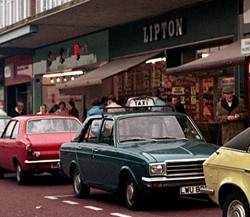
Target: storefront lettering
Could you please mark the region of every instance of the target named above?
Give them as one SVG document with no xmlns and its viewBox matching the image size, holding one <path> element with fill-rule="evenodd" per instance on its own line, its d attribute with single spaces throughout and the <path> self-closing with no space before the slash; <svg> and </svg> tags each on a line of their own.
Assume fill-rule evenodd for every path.
<svg viewBox="0 0 250 217">
<path fill-rule="evenodd" d="M 183 35 L 183 18 L 178 18 L 174 20 L 165 21 L 160 23 L 156 23 L 152 25 L 146 26 L 143 28 L 144 36 L 144 43 L 147 43 L 155 41 L 162 40 L 169 38 L 175 37 Z"/>
<path fill-rule="evenodd" d="M 54 51 L 52 54 L 52 51 L 48 51 L 47 58 L 47 68 L 49 69 L 52 64 L 55 60 L 59 59 L 59 61 L 62 65 L 65 62 L 66 58 L 70 58 L 71 56 L 71 48 L 68 47 L 66 50 L 62 47 L 59 50 L 59 55 L 57 55 Z M 89 51 L 88 46 L 86 42 L 83 42 L 82 46 L 81 47 L 80 43 L 75 43 L 73 47 L 74 57 L 75 60 L 78 61 L 80 59 L 81 55 L 88 55 L 89 53 Z"/>
<path fill-rule="evenodd" d="M 77 42 L 74 46 L 74 56 L 75 60 L 79 60 L 80 58 L 79 49 L 80 51 L 80 44 L 78 43 Z"/>
<path fill-rule="evenodd" d="M 61 48 L 60 51 L 60 56 L 59 61 L 61 64 L 64 63 L 65 59 L 65 53 L 63 48 Z"/>
</svg>

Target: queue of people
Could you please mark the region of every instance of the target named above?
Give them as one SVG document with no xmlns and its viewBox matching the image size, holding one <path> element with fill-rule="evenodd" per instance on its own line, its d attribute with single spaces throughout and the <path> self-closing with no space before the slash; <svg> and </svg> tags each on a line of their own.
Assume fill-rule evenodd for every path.
<svg viewBox="0 0 250 217">
<path fill-rule="evenodd" d="M 244 100 L 239 98 L 234 95 L 234 91 L 232 87 L 228 86 L 223 88 L 222 93 L 222 98 L 217 104 L 215 117 L 215 121 L 221 125 L 222 144 L 224 144 L 230 140 L 241 132 L 247 127 L 249 127 L 245 125 L 249 122 L 248 117 L 248 111 L 245 104 Z M 98 114 L 103 114 L 103 112 L 121 112 L 126 111 L 125 108 L 119 105 L 114 95 L 110 95 L 109 97 L 103 97 L 100 101 L 98 98 L 94 98 L 91 103 L 91 107 L 87 113 L 87 117 Z M 66 103 L 62 101 L 58 104 L 53 105 L 53 107 L 48 111 L 46 104 L 42 104 L 38 113 L 36 114 L 46 114 L 50 113 L 61 114 L 69 114 L 79 118 L 79 112 L 75 105 L 74 101 L 70 100 L 66 107 Z M 152 94 L 156 105 L 151 111 L 166 111 L 166 107 L 169 102 L 166 102 L 161 98 L 159 89 L 155 89 Z M 10 111 L 8 115 L 13 117 L 27 114 L 27 112 L 25 111 L 23 102 L 18 101 L 14 109 Z M 171 104 L 177 112 L 185 113 L 185 109 L 183 105 L 180 101 L 180 97 L 172 97 Z M 2 104 L 0 104 L 0 115 L 7 115 L 3 108 Z"/>
</svg>

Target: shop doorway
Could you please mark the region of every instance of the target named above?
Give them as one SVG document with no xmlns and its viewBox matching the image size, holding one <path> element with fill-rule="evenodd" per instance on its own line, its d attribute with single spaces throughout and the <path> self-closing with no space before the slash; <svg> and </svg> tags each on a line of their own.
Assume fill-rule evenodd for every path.
<svg viewBox="0 0 250 217">
<path fill-rule="evenodd" d="M 27 114 L 31 114 L 32 112 L 32 101 L 31 88 L 31 84 L 29 83 L 24 83 L 26 84 L 21 84 L 9 86 L 8 85 L 6 90 L 7 106 L 7 113 L 14 109 L 18 101 L 22 101 L 24 104 L 24 109 L 26 110 Z"/>
</svg>

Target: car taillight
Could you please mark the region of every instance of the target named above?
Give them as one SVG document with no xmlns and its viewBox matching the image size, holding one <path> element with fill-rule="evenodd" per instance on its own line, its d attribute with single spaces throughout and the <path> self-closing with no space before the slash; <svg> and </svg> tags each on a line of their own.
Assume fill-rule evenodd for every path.
<svg viewBox="0 0 250 217">
<path fill-rule="evenodd" d="M 32 145 L 26 145 L 26 151 L 29 156 L 31 156 L 34 151 Z"/>
<path fill-rule="evenodd" d="M 29 157 L 38 158 L 40 156 L 40 152 L 38 151 L 34 151 L 33 146 L 29 144 L 27 145 L 26 146 L 26 150 L 27 154 Z"/>
</svg>

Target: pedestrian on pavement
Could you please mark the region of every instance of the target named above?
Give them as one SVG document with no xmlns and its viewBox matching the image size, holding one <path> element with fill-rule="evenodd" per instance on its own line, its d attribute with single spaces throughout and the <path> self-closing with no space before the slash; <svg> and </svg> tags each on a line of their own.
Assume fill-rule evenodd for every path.
<svg viewBox="0 0 250 217">
<path fill-rule="evenodd" d="M 4 110 L 4 107 L 1 101 L 0 102 L 0 116 L 7 116 L 7 114 Z"/>
<path fill-rule="evenodd" d="M 153 92 L 153 96 L 155 97 L 153 97 L 155 104 L 155 106 L 151 108 L 151 111 L 164 111 L 166 110 L 165 105 L 166 107 L 166 103 L 163 100 L 160 95 L 160 90 L 158 89 L 154 89 Z"/>
<path fill-rule="evenodd" d="M 55 112 L 55 114 L 68 114 L 68 109 L 66 107 L 66 103 L 63 101 L 62 100 L 59 104 L 59 110 L 58 108 Z"/>
<path fill-rule="evenodd" d="M 91 107 L 87 113 L 87 117 L 94 115 L 101 114 L 103 114 L 103 108 L 101 108 L 101 102 L 98 98 L 94 98 L 91 102 L 92 107 Z"/>
<path fill-rule="evenodd" d="M 24 103 L 20 101 L 18 101 L 15 108 L 14 109 L 10 111 L 9 116 L 14 117 L 22 115 L 26 115 L 27 114 L 24 108 Z"/>
<path fill-rule="evenodd" d="M 180 101 L 180 97 L 178 96 L 173 96 L 172 99 L 172 103 L 174 106 L 177 112 L 184 113 L 185 113 L 185 109 L 183 105 Z"/>
<path fill-rule="evenodd" d="M 69 111 L 68 112 L 69 114 L 78 118 L 79 118 L 79 112 L 77 108 L 75 106 L 75 102 L 72 100 L 71 99 L 68 103 Z"/>
<path fill-rule="evenodd" d="M 42 104 L 40 107 L 39 112 L 36 114 L 47 114 L 48 113 L 47 110 L 47 105 L 46 104 Z"/>
<path fill-rule="evenodd" d="M 109 112 L 122 112 L 126 111 L 125 108 L 124 109 L 121 105 L 117 104 L 117 102 L 116 98 L 113 94 L 109 96 L 107 102 L 106 111 Z"/>
<path fill-rule="evenodd" d="M 244 100 L 239 98 L 234 95 L 234 90 L 231 86 L 227 86 L 223 88 L 222 93 L 223 98 L 217 104 L 216 115 L 215 120 L 221 124 L 222 140 L 222 144 L 224 144 L 230 140 L 244 130 L 246 127 L 245 123 L 248 121 L 248 111 L 245 104 Z"/>
<path fill-rule="evenodd" d="M 59 109 L 59 105 L 58 104 L 54 104 L 53 106 L 49 111 L 49 113 L 55 113 L 55 111 Z"/>
</svg>

